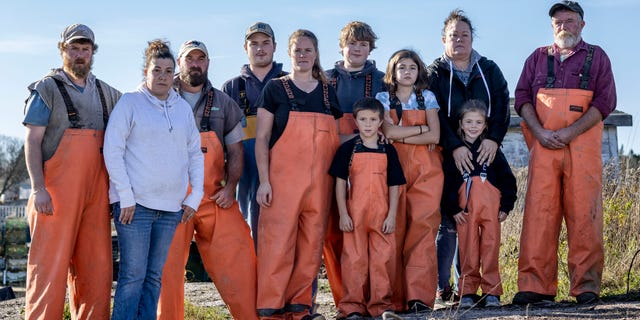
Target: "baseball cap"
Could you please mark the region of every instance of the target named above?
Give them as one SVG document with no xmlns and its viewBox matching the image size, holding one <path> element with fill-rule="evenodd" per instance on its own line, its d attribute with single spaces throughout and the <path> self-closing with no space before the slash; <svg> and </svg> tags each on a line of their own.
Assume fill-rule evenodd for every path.
<svg viewBox="0 0 640 320">
<path fill-rule="evenodd" d="M 87 26 L 83 24 L 74 24 L 65 28 L 61 35 L 61 42 L 67 44 L 75 40 L 84 39 L 90 40 L 93 43 L 95 43 L 94 34 L 91 29 Z"/>
<path fill-rule="evenodd" d="M 205 55 L 205 56 L 209 57 L 208 51 L 204 43 L 200 41 L 196 40 L 188 40 L 182 44 L 179 51 L 178 58 L 188 54 L 192 51 L 197 49 L 198 50 L 202 51 Z"/>
<path fill-rule="evenodd" d="M 577 2 L 564 0 L 556 3 L 550 8 L 549 12 L 549 16 L 552 18 L 556 11 L 557 11 L 561 9 L 566 10 L 572 11 L 578 13 L 583 20 L 584 18 L 584 12 L 580 5 Z"/>
<path fill-rule="evenodd" d="M 256 22 L 247 29 L 245 36 L 245 41 L 251 36 L 256 33 L 263 33 L 269 36 L 270 37 L 275 41 L 274 33 L 272 29 L 269 24 L 262 22 Z"/>
</svg>

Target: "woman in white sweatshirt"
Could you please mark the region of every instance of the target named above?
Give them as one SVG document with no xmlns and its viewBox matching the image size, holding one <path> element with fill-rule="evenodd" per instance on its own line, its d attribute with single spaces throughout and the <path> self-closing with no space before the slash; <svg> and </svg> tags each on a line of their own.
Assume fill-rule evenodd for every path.
<svg viewBox="0 0 640 320">
<path fill-rule="evenodd" d="M 179 222 L 189 220 L 197 209 L 203 195 L 204 158 L 200 148 L 200 138 L 190 106 L 172 88 L 175 60 L 167 43 L 159 40 L 150 41 L 145 53 L 144 82 L 139 85 L 136 91 L 124 94 L 115 107 L 110 117 L 105 135 L 104 152 L 105 163 L 110 177 L 110 202 L 113 208 L 113 217 L 118 235 L 120 254 L 120 266 L 112 319 L 155 319 L 160 289 L 162 271 L 175 230 Z"/>
</svg>

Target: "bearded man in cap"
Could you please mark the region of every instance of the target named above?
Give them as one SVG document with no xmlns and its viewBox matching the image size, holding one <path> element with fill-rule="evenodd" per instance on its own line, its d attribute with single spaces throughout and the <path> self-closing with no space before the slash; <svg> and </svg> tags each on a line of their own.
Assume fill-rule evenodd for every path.
<svg viewBox="0 0 640 320">
<path fill-rule="evenodd" d="M 91 74 L 93 57 L 98 48 L 92 30 L 84 24 L 74 24 L 64 29 L 58 44 L 63 64 L 62 68 L 54 69 L 43 78 L 29 86 L 30 94 L 25 108 L 26 114 L 23 123 L 26 127 L 25 156 L 31 182 L 31 192 L 27 208 L 32 241 L 29 253 L 27 271 L 25 319 L 62 319 L 67 284 L 69 288 L 69 302 L 72 319 L 109 319 L 112 278 L 112 262 L 110 216 L 108 193 L 108 178 L 102 155 L 103 135 L 110 112 L 122 94 Z"/>
<path fill-rule="evenodd" d="M 599 299 L 604 261 L 602 193 L 602 164 L 601 153 L 603 129 L 603 120 L 616 108 L 616 91 L 610 60 L 601 47 L 583 42 L 581 34 L 585 25 L 583 8 L 575 1 L 561 1 L 553 5 L 549 11 L 554 37 L 554 44 L 536 49 L 526 61 L 515 92 L 515 109 L 524 120 L 522 124 L 524 136 L 530 152 L 528 182 L 520 246 L 518 285 L 519 291 L 512 300 L 514 304 L 526 304 L 549 300 L 553 301 L 557 293 L 558 273 L 558 240 L 563 219 L 566 223 L 568 238 L 568 264 L 570 279 L 570 295 L 575 297 L 578 304 L 596 303 Z"/>
<path fill-rule="evenodd" d="M 243 148 L 242 141 L 244 134 L 241 123 L 242 112 L 234 100 L 221 91 L 214 88 L 208 78 L 210 55 L 204 43 L 196 40 L 190 40 L 182 44 L 178 57 L 179 74 L 174 78 L 174 87 L 178 92 L 192 107 L 196 123 L 200 130 L 201 148 L 205 158 L 204 163 L 205 178 L 204 190 L 205 194 L 193 219 L 179 225 L 176 231 L 163 272 L 160 299 L 158 309 L 158 319 L 179 320 L 184 318 L 184 275 L 191 242 L 194 237 L 207 274 L 211 277 L 234 319 L 250 320 L 257 319 L 256 308 L 256 255 L 249 227 L 242 216 L 235 198 L 235 191 L 242 172 L 243 164 Z"/>
</svg>

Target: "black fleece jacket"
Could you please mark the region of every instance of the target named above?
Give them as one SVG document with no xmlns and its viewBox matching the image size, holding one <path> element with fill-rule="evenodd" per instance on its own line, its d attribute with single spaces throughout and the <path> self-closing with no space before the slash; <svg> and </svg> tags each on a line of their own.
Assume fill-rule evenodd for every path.
<svg viewBox="0 0 640 320">
<path fill-rule="evenodd" d="M 478 64 L 484 75 L 491 97 L 491 107 L 488 125 L 489 130 L 486 137 L 500 145 L 508 130 L 510 114 L 509 105 L 509 93 L 506 81 L 500 69 L 493 61 L 483 57 L 473 67 L 467 87 L 454 73 L 452 86 L 450 115 L 448 117 L 448 104 L 450 84 L 450 67 L 443 57 L 439 57 L 432 64 L 427 67 L 427 72 L 429 80 L 429 88 L 435 95 L 440 107 L 439 116 L 441 131 L 440 142 L 445 150 L 452 151 L 465 144 L 456 133 L 459 126 L 459 111 L 466 100 L 477 99 L 484 101 L 488 108 L 489 96 L 480 72 Z"/>
<path fill-rule="evenodd" d="M 517 196 L 517 186 L 516 179 L 502 151 L 498 149 L 493 163 L 487 167 L 487 179 L 484 183 L 489 182 L 500 191 L 500 210 L 508 214 L 513 209 Z M 444 151 L 443 170 L 445 175 L 441 208 L 442 214 L 452 216 L 463 210 L 459 205 L 458 192 L 459 188 L 464 182 L 462 175 L 457 169 L 451 152 Z M 470 175 L 471 177 L 480 175 L 481 167 L 477 162 L 478 150 L 481 140 L 477 139 L 469 148 L 473 154 L 473 164 L 474 168 Z M 470 188 L 474 189 L 474 183 Z"/>
</svg>

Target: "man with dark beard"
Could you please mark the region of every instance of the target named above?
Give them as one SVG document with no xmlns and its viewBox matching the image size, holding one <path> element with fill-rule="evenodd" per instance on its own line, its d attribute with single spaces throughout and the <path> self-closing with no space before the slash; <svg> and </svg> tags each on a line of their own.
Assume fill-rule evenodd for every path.
<svg viewBox="0 0 640 320">
<path fill-rule="evenodd" d="M 158 319 L 168 319 L 175 320 L 184 318 L 184 273 L 191 242 L 194 237 L 206 271 L 213 280 L 234 319 L 257 319 L 256 310 L 256 255 L 249 228 L 240 212 L 238 204 L 235 199 L 235 190 L 242 171 L 243 163 L 243 150 L 242 139 L 244 135 L 241 123 L 242 113 L 239 107 L 228 95 L 213 87 L 208 79 L 209 55 L 206 46 L 201 41 L 189 40 L 181 46 L 178 57 L 179 74 L 174 78 L 174 87 L 179 93 L 193 108 L 196 123 L 200 130 L 202 148 L 205 158 L 205 195 L 194 218 L 183 224 L 178 225 L 162 275 L 161 293 L 158 310 Z"/>
<path fill-rule="evenodd" d="M 62 319 L 67 284 L 69 288 L 69 302 L 72 319 L 109 319 L 112 276 L 111 236 L 108 191 L 108 178 L 102 155 L 103 135 L 110 112 L 120 97 L 121 93 L 95 77 L 90 71 L 97 48 L 92 30 L 84 24 L 74 24 L 65 29 L 58 44 L 63 63 L 63 68 L 54 69 L 43 78 L 27 87 L 31 93 L 26 105 L 26 113 L 23 123 L 26 127 L 25 156 L 31 182 L 31 193 L 27 207 L 32 240 L 28 258 L 25 319 Z"/>
<path fill-rule="evenodd" d="M 525 304 L 554 299 L 557 293 L 558 261 L 558 240 L 562 222 L 566 221 L 568 237 L 568 262 L 570 277 L 570 295 L 575 297 L 579 305 L 597 302 L 599 298 L 604 260 L 603 235 L 602 184 L 602 164 L 601 153 L 603 129 L 603 120 L 616 108 L 616 91 L 610 60 L 601 48 L 584 42 L 580 35 L 585 24 L 583 8 L 575 1 L 561 1 L 551 6 L 549 13 L 554 34 L 554 44 L 536 49 L 526 61 L 515 92 L 515 108 L 524 120 L 522 124 L 524 136 L 530 151 L 528 183 L 520 249 L 518 283 L 519 291 L 513 299 L 513 304 Z"/>
</svg>

